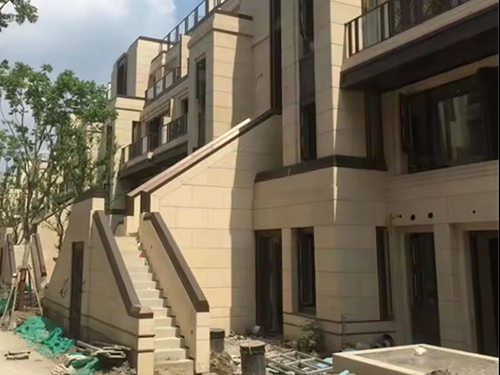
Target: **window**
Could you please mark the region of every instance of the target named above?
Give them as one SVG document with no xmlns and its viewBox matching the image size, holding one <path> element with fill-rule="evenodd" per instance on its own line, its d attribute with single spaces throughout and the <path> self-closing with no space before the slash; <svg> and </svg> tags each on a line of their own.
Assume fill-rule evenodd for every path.
<svg viewBox="0 0 500 375">
<path fill-rule="evenodd" d="M 301 161 L 308 161 L 316 159 L 317 155 L 316 148 L 316 111 L 315 102 L 301 107 L 300 129 L 301 149 Z"/>
<path fill-rule="evenodd" d="M 314 52 L 314 0 L 300 0 L 299 5 L 299 27 L 301 39 L 300 52 L 301 57 L 306 57 Z"/>
<path fill-rule="evenodd" d="M 378 166 L 385 166 L 385 164 L 383 134 L 382 109 L 381 98 L 380 94 L 367 92 L 365 94 L 365 111 L 366 133 L 367 158 L 373 161 Z"/>
<path fill-rule="evenodd" d="M 313 228 L 302 228 L 297 230 L 297 269 L 298 291 L 298 304 L 299 312 L 314 314 L 316 310 L 316 296 L 315 273 L 315 260 L 314 239 Z"/>
<path fill-rule="evenodd" d="M 125 55 L 118 61 L 117 66 L 117 95 L 127 95 L 127 56 Z"/>
<path fill-rule="evenodd" d="M 282 44 L 281 13 L 281 0 L 270 0 L 270 14 L 271 26 L 270 28 L 271 32 L 270 36 L 271 60 L 271 107 L 275 109 L 282 109 Z"/>
<path fill-rule="evenodd" d="M 401 96 L 401 128 L 403 149 L 408 155 L 408 171 L 411 173 L 435 169 L 468 164 L 498 159 L 498 68 L 481 70 L 477 75 L 457 81 L 409 97 Z"/>
<path fill-rule="evenodd" d="M 393 318 L 392 305 L 392 292 L 390 272 L 391 272 L 390 263 L 390 259 L 388 243 L 388 232 L 386 227 L 378 227 L 376 230 L 377 254 L 378 277 L 379 289 L 379 296 L 380 318 L 382 320 L 389 320 Z"/>
<path fill-rule="evenodd" d="M 189 109 L 189 105 L 188 98 L 185 98 L 181 100 L 180 105 L 180 109 L 181 115 L 183 115 L 187 114 Z"/>
<path fill-rule="evenodd" d="M 196 96 L 197 100 L 198 120 L 198 147 L 204 146 L 206 142 L 206 60 L 202 59 L 196 63 Z"/>
<path fill-rule="evenodd" d="M 141 126 L 141 122 L 135 121 L 133 121 L 132 124 L 132 143 L 136 142 L 137 141 L 142 137 Z"/>
</svg>

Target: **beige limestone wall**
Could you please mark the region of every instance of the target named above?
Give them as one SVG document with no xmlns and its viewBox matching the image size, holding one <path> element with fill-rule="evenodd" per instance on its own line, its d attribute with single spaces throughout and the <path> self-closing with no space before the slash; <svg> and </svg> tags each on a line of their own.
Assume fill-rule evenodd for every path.
<svg viewBox="0 0 500 375">
<path fill-rule="evenodd" d="M 155 41 L 138 39 L 131 48 L 135 53 L 133 57 L 129 59 L 129 66 L 127 70 L 127 74 L 130 81 L 128 84 L 129 90 L 129 95 L 140 97 L 145 97 L 145 92 L 148 87 L 151 62 L 158 53 L 160 49 L 160 43 Z"/>
<path fill-rule="evenodd" d="M 297 297 L 295 254 L 296 250 L 296 228 L 314 227 L 316 283 L 316 318 L 321 322 L 328 347 L 339 350 L 341 344 L 340 331 L 342 315 L 349 321 L 373 321 L 350 332 L 350 340 L 370 340 L 377 334 L 365 334 L 391 328 L 391 323 L 379 322 L 379 307 L 375 227 L 385 225 L 386 211 L 384 188 L 385 174 L 380 172 L 338 168 L 327 168 L 289 177 L 256 183 L 254 188 L 253 223 L 255 230 L 282 229 L 283 271 L 283 308 L 285 315 L 285 336 L 291 339 L 298 337 L 303 319 L 299 317 Z"/>
<path fill-rule="evenodd" d="M 274 117 L 232 141 L 232 142 L 151 194 L 151 210 L 160 212 L 188 263 L 210 304 L 211 327 L 220 327 L 228 331 L 244 332 L 247 326 L 254 323 L 254 240 L 252 216 L 253 183 L 256 172 L 276 168 L 280 162 L 280 150 L 274 147 L 279 140 L 279 131 L 280 117 Z"/>
<path fill-rule="evenodd" d="M 81 329 L 82 339 L 87 341 L 91 339 L 106 340 L 131 347 L 134 351 L 133 356 L 133 363 L 138 367 L 140 374 L 153 375 L 154 319 L 138 320 L 129 316 L 120 294 L 104 249 L 93 221 L 92 216 L 95 211 L 104 209 L 104 200 L 99 198 L 86 200 L 72 205 L 71 214 L 62 249 L 51 279 L 45 292 L 43 302 L 45 314 L 63 326 L 65 330 L 69 329 L 71 290 L 72 252 L 72 243 L 77 242 L 83 242 L 84 250 L 84 269 L 82 290 Z"/>
<path fill-rule="evenodd" d="M 145 220 L 141 218 L 139 229 L 139 236 L 141 243 L 152 269 L 154 277 L 163 293 L 168 299 L 171 312 L 180 331 L 180 335 L 184 338 L 184 343 L 189 351 L 189 357 L 194 358 L 196 373 L 208 373 L 210 366 L 210 312 L 197 312 L 172 262 L 164 248 L 150 220 Z"/>
<path fill-rule="evenodd" d="M 344 24 L 361 13 L 361 2 L 346 0 L 314 0 L 315 41 L 316 130 L 317 140 L 317 158 L 334 154 L 357 156 L 366 156 L 366 146 L 363 93 L 358 92 L 346 92 L 340 90 L 340 73 L 344 58 Z M 300 162 L 300 124 L 299 95 L 300 91 L 299 78 L 299 10 L 298 1 L 282 1 L 282 17 L 283 37 L 282 41 L 283 91 L 283 156 L 285 166 Z"/>
</svg>

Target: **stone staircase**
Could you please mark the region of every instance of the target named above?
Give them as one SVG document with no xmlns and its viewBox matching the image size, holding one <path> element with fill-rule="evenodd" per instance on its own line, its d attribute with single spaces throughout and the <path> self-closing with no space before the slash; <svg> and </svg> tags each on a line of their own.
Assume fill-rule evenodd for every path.
<svg viewBox="0 0 500 375">
<path fill-rule="evenodd" d="M 139 299 L 142 306 L 147 306 L 153 311 L 155 323 L 155 368 L 168 370 L 168 374 L 177 375 L 194 375 L 194 364 L 192 360 L 187 358 L 187 351 L 183 345 L 183 340 L 179 335 L 178 329 L 175 325 L 175 318 L 170 315 L 169 307 L 166 306 L 166 300 L 161 297 L 161 290 L 157 288 L 157 283 L 153 279 L 153 275 L 150 270 L 144 253 L 144 258 L 141 257 L 142 253 L 139 247 L 135 237 L 116 236 L 116 241 L 121 252 L 127 268 Z"/>
</svg>

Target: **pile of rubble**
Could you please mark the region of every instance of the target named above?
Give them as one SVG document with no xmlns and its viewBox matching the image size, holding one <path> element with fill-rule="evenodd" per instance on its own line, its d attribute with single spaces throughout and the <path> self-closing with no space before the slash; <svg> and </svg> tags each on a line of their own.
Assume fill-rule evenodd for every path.
<svg viewBox="0 0 500 375">
<path fill-rule="evenodd" d="M 279 337 L 257 337 L 252 335 L 246 336 L 242 335 L 238 335 L 232 332 L 230 335 L 225 338 L 224 343 L 225 350 L 221 353 L 212 352 L 211 359 L 211 364 L 210 368 L 211 372 L 221 375 L 236 375 L 241 374 L 240 344 L 247 341 L 256 339 L 265 343 L 266 345 L 266 356 L 275 356 L 293 350 L 294 346 L 294 343 L 288 342 Z"/>
</svg>

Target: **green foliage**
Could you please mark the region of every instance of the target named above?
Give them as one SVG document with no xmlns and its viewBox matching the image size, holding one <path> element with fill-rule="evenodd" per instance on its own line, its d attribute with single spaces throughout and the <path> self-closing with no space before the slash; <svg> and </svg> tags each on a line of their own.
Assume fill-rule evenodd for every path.
<svg viewBox="0 0 500 375">
<path fill-rule="evenodd" d="M 38 220 L 49 213 L 61 214 L 71 198 L 96 185 L 98 171 L 108 165 L 108 160 L 98 157 L 97 148 L 102 136 L 103 124 L 116 119 L 116 112 L 108 108 L 106 88 L 91 81 L 80 80 L 72 71 L 66 71 L 58 75 L 56 79 L 51 78 L 52 69 L 50 65 L 44 65 L 39 71 L 22 63 L 16 63 L 13 67 L 4 61 L 0 66 L 0 101 L 8 105 L 8 111 L 2 111 L 0 119 L 3 126 L 0 132 L 0 158 L 4 159 L 7 165 L 3 186 L 0 190 L 0 198 L 7 199 L 15 195 L 15 216 L 21 218 L 20 228 L 23 238 L 27 240 Z"/>
<path fill-rule="evenodd" d="M 20 25 L 26 22 L 35 23 L 38 19 L 38 12 L 36 7 L 32 5 L 30 0 L 0 0 L 0 33 L 3 29 L 7 28 L 10 23 L 14 22 Z"/>
<path fill-rule="evenodd" d="M 305 353 L 309 353 L 313 352 L 317 344 L 316 337 L 317 337 L 316 322 L 312 320 L 307 320 L 302 323 L 301 328 L 301 332 L 299 337 L 297 340 L 297 350 Z"/>
</svg>

